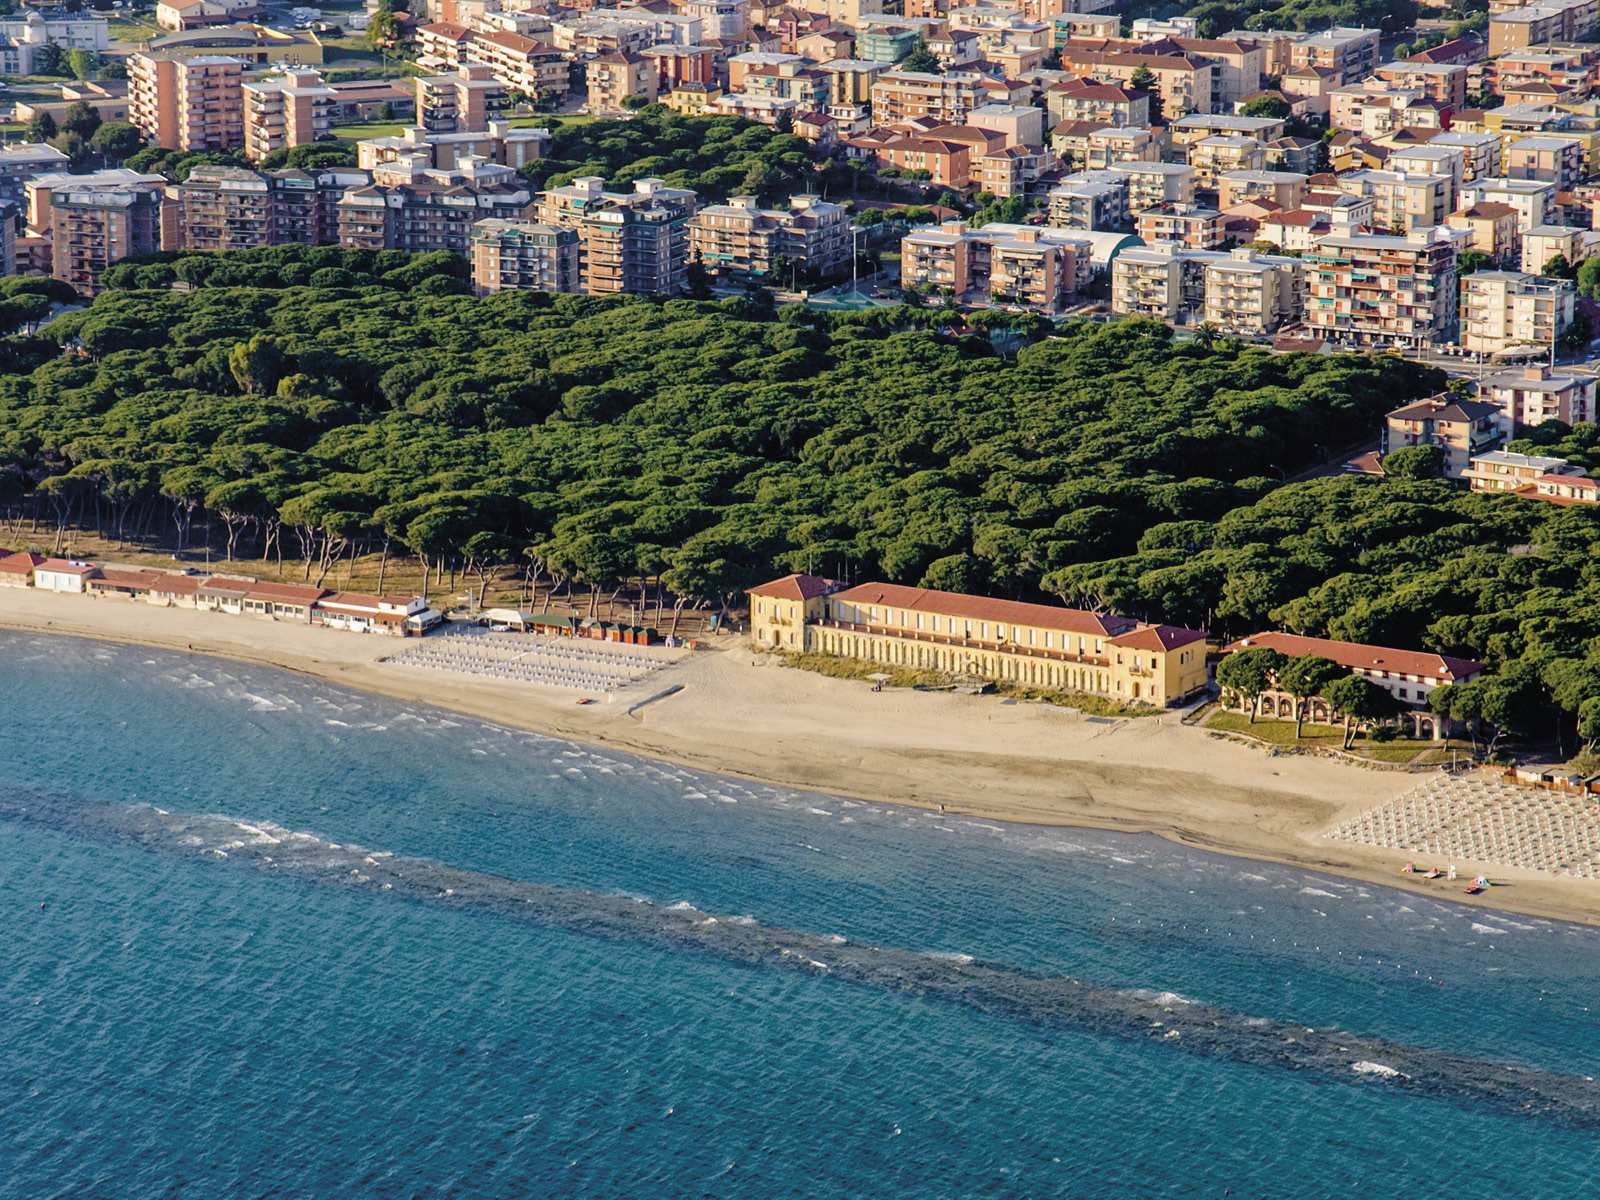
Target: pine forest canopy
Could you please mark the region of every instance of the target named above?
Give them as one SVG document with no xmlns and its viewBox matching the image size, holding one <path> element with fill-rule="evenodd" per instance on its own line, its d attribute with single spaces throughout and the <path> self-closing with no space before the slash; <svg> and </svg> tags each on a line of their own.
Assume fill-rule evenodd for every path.
<svg viewBox="0 0 1600 1200">
<path fill-rule="evenodd" d="M 241 551 L 323 553 L 331 540 L 391 543 L 432 561 L 526 563 L 591 586 L 648 573 L 679 595 L 723 605 L 749 584 L 792 569 L 1099 606 L 1239 636 L 1264 625 L 1484 658 L 1539 698 L 1531 713 L 1600 691 L 1600 512 L 1471 494 L 1438 480 L 1326 479 L 1284 486 L 1282 479 L 1366 434 L 1395 403 L 1441 389 L 1441 373 L 1391 356 L 1276 355 L 1231 341 L 1177 346 L 1167 325 L 1141 319 L 1060 325 L 1015 318 L 1034 342 L 1006 359 L 982 335 L 944 336 L 945 314 L 905 307 L 838 315 L 744 298 L 714 302 L 503 292 L 480 301 L 461 294 L 463 264 L 448 257 L 288 247 L 223 256 L 187 255 L 114 268 L 116 290 L 44 327 L 44 335 L 87 352 L 68 356 L 36 337 L 0 341 L 0 507 L 60 524 L 108 522 L 129 535 L 217 520 Z M 1591 426 L 1551 433 L 1594 448 Z M 164 290 L 174 274 L 196 290 Z"/>
</svg>

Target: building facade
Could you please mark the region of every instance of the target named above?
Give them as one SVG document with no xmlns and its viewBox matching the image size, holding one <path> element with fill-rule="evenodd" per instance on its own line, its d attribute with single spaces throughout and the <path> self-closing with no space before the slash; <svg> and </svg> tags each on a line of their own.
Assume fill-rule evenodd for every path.
<svg viewBox="0 0 1600 1200">
<path fill-rule="evenodd" d="M 636 179 L 633 193 L 607 192 L 600 177 L 583 177 L 564 187 L 551 189 L 539 195 L 536 219 L 545 224 L 569 227 L 579 233 L 583 290 L 591 294 L 673 295 L 684 290 L 687 265 L 688 223 L 699 207 L 699 197 L 693 190 L 670 188 L 660 179 Z"/>
<path fill-rule="evenodd" d="M 228 56 L 208 55 L 189 57 L 167 53 L 139 53 L 129 57 L 129 119 L 152 145 L 190 152 L 216 152 L 242 146 L 245 139 L 242 60 Z"/>
<path fill-rule="evenodd" d="M 337 93 L 323 83 L 321 74 L 313 69 L 289 70 L 283 77 L 244 84 L 241 89 L 243 108 L 245 154 L 253 162 L 260 162 L 276 150 L 331 140 Z"/>
<path fill-rule="evenodd" d="M 788 209 L 761 209 L 754 197 L 734 197 L 727 204 L 702 207 L 688 220 L 688 255 L 707 269 L 738 278 L 761 278 L 771 274 L 775 262 L 786 260 L 792 266 L 814 271 L 824 277 L 835 275 L 850 264 L 850 240 L 848 215 L 842 206 L 825 202 L 815 195 L 792 196 Z M 774 282 L 788 282 L 780 275 Z"/>
<path fill-rule="evenodd" d="M 1457 248 L 1453 241 L 1420 229 L 1405 237 L 1377 235 L 1332 235 L 1322 238 L 1301 257 L 1307 272 L 1306 324 L 1318 338 L 1362 344 L 1417 346 L 1454 340 L 1459 324 L 1455 267 Z"/>
<path fill-rule="evenodd" d="M 752 633 L 758 645 L 785 650 L 813 652 L 1105 697 L 1127 704 L 1172 705 L 1200 692 L 1207 683 L 1205 633 L 1171 626 L 1143 624 L 1117 616 L 879 583 L 843 588 L 836 582 L 800 574 L 750 589 Z"/>
<path fill-rule="evenodd" d="M 581 289 L 578 236 L 575 230 L 523 221 L 488 219 L 474 224 L 471 235 L 471 251 L 474 294 L 481 297 L 503 289 L 526 289 L 557 293 L 575 293 Z"/>
<path fill-rule="evenodd" d="M 1480 271 L 1461 277 L 1461 346 L 1471 352 L 1494 355 L 1520 347 L 1542 353 L 1552 347 L 1571 323 L 1576 309 L 1576 291 L 1574 283 L 1511 271 Z"/>
</svg>

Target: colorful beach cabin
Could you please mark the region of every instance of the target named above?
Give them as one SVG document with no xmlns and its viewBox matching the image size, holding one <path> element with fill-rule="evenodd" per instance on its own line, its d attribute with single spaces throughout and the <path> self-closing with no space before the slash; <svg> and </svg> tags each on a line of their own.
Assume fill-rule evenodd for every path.
<svg viewBox="0 0 1600 1200">
<path fill-rule="evenodd" d="M 99 573 L 100 568 L 91 563 L 52 558 L 40 563 L 34 567 L 34 586 L 39 589 L 60 593 L 82 594 L 87 591 L 88 581 Z"/>
<path fill-rule="evenodd" d="M 28 552 L 18 552 L 0 557 L 0 587 L 34 587 L 34 572 L 36 567 L 47 561 L 44 556 Z"/>
</svg>

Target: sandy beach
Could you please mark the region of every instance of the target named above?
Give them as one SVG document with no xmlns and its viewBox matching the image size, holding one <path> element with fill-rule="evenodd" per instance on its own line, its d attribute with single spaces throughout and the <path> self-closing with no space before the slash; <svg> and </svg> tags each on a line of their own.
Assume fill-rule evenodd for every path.
<svg viewBox="0 0 1600 1200">
<path fill-rule="evenodd" d="M 1333 826 L 1417 786 L 1422 777 L 1299 756 L 1276 756 L 1182 725 L 1176 715 L 1103 722 L 1042 705 L 975 696 L 884 690 L 791 669 L 731 637 L 630 688 L 581 706 L 572 690 L 378 662 L 406 645 L 402 641 L 233 615 L 0 588 L 0 627 L 153 646 L 292 670 L 339 684 L 714 772 L 857 798 L 938 808 L 995 820 L 1151 832 L 1186 845 L 1310 868 L 1466 903 L 1591 924 L 1600 923 L 1600 882 L 1465 860 L 1455 863 L 1464 876 L 1486 871 L 1498 885 L 1484 897 L 1467 897 L 1454 885 L 1399 874 L 1406 858 L 1393 851 L 1326 838 Z"/>
</svg>

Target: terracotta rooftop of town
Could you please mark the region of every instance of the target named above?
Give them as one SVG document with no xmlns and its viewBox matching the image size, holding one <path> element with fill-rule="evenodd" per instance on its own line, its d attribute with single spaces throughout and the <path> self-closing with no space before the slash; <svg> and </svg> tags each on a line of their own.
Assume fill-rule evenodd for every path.
<svg viewBox="0 0 1600 1200">
<path fill-rule="evenodd" d="M 1225 653 L 1260 647 L 1273 649 L 1290 657 L 1312 654 L 1329 659 L 1346 668 L 1385 671 L 1436 679 L 1444 682 L 1460 682 L 1479 674 L 1485 667 L 1481 662 L 1426 652 L 1406 650 L 1275 632 L 1252 634 L 1223 648 Z"/>
</svg>

